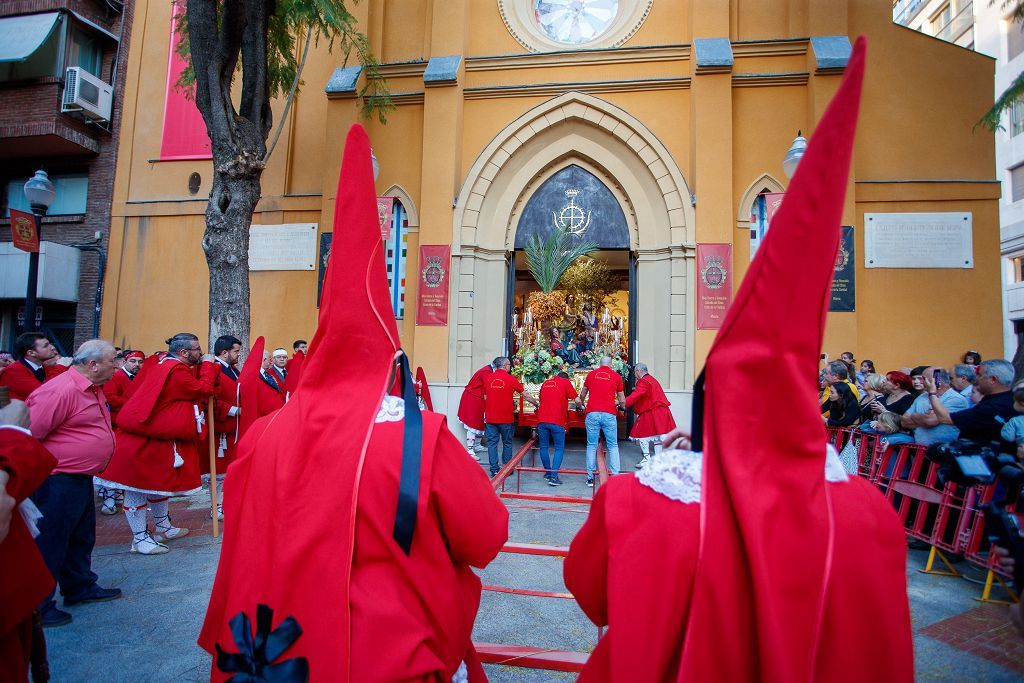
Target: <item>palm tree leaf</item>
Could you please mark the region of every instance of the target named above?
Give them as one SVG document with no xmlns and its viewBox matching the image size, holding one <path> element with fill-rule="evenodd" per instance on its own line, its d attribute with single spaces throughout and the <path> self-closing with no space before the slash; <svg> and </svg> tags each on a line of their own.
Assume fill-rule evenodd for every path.
<svg viewBox="0 0 1024 683">
<path fill-rule="evenodd" d="M 568 232 L 561 228 L 555 228 L 542 240 L 537 234 L 530 237 L 525 247 L 529 271 L 543 292 L 549 293 L 556 288 L 563 272 L 577 259 L 598 249 L 598 244 L 588 241 L 574 241 Z"/>
</svg>

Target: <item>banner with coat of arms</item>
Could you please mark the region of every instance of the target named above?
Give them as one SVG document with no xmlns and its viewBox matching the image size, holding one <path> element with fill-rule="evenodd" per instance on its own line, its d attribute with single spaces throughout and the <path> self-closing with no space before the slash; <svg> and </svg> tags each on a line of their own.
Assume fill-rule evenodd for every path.
<svg viewBox="0 0 1024 683">
<path fill-rule="evenodd" d="M 424 326 L 444 326 L 448 324 L 449 294 L 450 245 L 421 245 L 420 250 L 416 324 Z"/>
<path fill-rule="evenodd" d="M 386 241 L 390 238 L 393 205 L 394 207 L 395 197 L 376 197 L 378 216 L 381 232 L 382 239 Z"/>
<path fill-rule="evenodd" d="M 28 252 L 39 252 L 39 237 L 36 230 L 35 215 L 20 210 L 10 209 L 10 221 L 13 245 L 20 250 Z"/>
<path fill-rule="evenodd" d="M 841 226 L 841 240 L 835 262 L 835 269 L 831 291 L 829 312 L 855 312 L 855 274 L 856 268 L 854 226 Z"/>
<path fill-rule="evenodd" d="M 720 329 L 725 318 L 732 300 L 732 244 L 698 244 L 696 250 L 697 286 L 697 329 Z"/>
</svg>

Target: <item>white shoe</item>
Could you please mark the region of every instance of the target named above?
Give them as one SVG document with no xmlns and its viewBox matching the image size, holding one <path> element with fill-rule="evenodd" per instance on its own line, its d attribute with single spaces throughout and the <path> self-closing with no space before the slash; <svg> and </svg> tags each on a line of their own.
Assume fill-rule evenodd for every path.
<svg viewBox="0 0 1024 683">
<path fill-rule="evenodd" d="M 478 455 L 474 452 L 468 452 L 466 453 L 470 456 L 469 457 L 478 462 L 480 461 L 480 456 Z"/>
<path fill-rule="evenodd" d="M 487 447 L 482 444 L 478 443 L 477 442 L 474 446 L 474 450 L 477 452 L 485 451 Z"/>
<path fill-rule="evenodd" d="M 634 466 L 639 469 L 642 468 L 650 462 L 650 457 L 646 455 Z"/>
<path fill-rule="evenodd" d="M 171 526 L 167 531 L 161 531 L 157 530 L 153 537 L 156 541 L 160 543 L 181 538 L 189 534 L 189 528 L 180 528 Z"/>
<path fill-rule="evenodd" d="M 148 532 L 143 540 L 133 541 L 130 552 L 145 555 L 154 555 L 163 554 L 169 552 L 169 548 L 164 544 L 156 541 Z"/>
<path fill-rule="evenodd" d="M 102 506 L 100 510 L 101 514 L 109 516 L 111 515 L 115 515 L 117 512 L 116 504 L 113 498 L 105 499 Z"/>
</svg>

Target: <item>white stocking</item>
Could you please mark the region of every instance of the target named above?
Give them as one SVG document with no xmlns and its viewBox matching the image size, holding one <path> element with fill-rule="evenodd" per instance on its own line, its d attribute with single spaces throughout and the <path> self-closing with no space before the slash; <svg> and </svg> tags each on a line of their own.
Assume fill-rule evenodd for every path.
<svg viewBox="0 0 1024 683">
<path fill-rule="evenodd" d="M 643 439 L 639 441 L 639 445 L 642 452 L 644 458 L 649 457 L 650 443 L 647 439 Z"/>
<path fill-rule="evenodd" d="M 475 456 L 475 446 L 477 441 L 477 437 L 476 433 L 467 430 L 466 435 L 466 443 L 467 449 L 470 454 Z"/>
<path fill-rule="evenodd" d="M 128 524 L 132 531 L 136 541 L 142 540 L 148 535 L 147 530 L 147 517 L 146 517 L 148 506 L 146 495 L 135 491 L 126 491 L 123 508 Z"/>
<path fill-rule="evenodd" d="M 162 498 L 160 499 L 149 499 L 149 507 L 153 514 L 155 530 L 160 533 L 165 533 L 173 527 L 168 516 L 168 498 Z"/>
<path fill-rule="evenodd" d="M 661 452 L 662 452 L 663 448 L 662 443 L 662 439 L 658 438 L 653 441 L 654 451 L 654 455 L 656 455 Z"/>
</svg>

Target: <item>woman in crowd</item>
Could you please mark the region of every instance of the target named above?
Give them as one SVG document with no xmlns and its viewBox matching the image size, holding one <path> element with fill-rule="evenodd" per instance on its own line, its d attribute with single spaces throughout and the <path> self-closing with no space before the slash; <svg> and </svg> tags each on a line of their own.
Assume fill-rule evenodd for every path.
<svg viewBox="0 0 1024 683">
<path fill-rule="evenodd" d="M 823 418 L 826 424 L 831 427 L 845 427 L 854 425 L 860 419 L 860 412 L 857 400 L 849 386 L 845 381 L 831 383 L 829 390 L 829 399 L 826 403 Z"/>
<path fill-rule="evenodd" d="M 913 404 L 914 397 L 911 392 L 912 386 L 912 379 L 905 373 L 894 370 L 886 374 L 886 381 L 884 391 L 885 396 L 878 399 L 874 405 L 873 412 L 877 414 L 884 412 L 890 412 L 902 415 Z"/>
<path fill-rule="evenodd" d="M 869 373 L 863 385 L 862 397 L 859 404 L 862 422 L 868 423 L 873 419 L 875 414 L 872 408 L 875 401 L 884 397 L 887 379 L 882 375 L 877 373 Z"/>
</svg>

